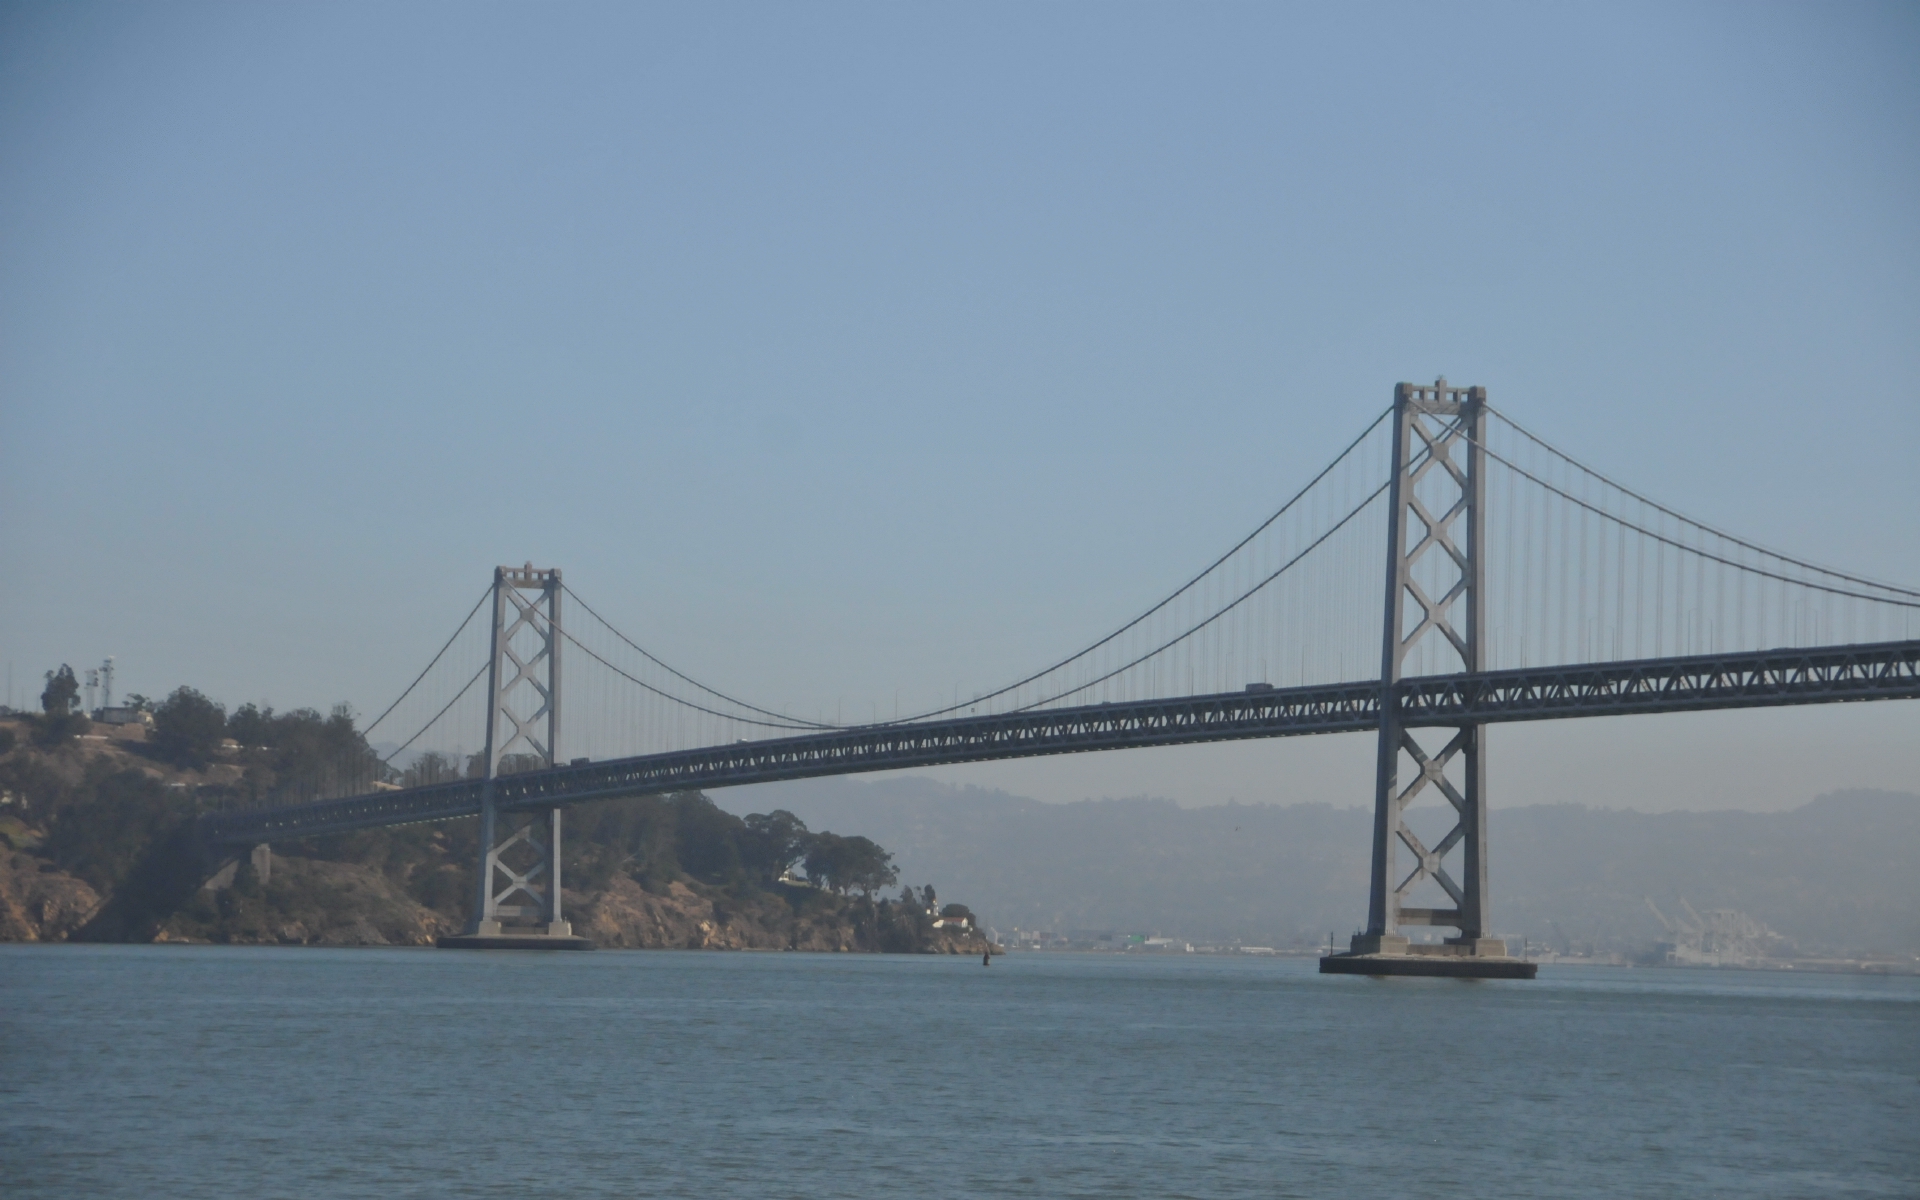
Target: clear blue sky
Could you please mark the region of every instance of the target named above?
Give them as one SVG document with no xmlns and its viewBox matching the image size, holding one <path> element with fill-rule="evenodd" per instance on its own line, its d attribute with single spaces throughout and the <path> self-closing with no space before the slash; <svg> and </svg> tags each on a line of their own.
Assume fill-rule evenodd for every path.
<svg viewBox="0 0 1920 1200">
<path fill-rule="evenodd" d="M 384 707 L 478 594 L 495 562 L 554 564 L 608 616 L 713 681 L 777 705 L 831 713 L 981 690 L 1078 644 L 1163 592 L 1267 513 L 1412 378 L 1486 384 L 1496 403 L 1594 463 L 1700 517 L 1833 564 L 1913 584 L 1920 570 L 1920 9 L 1912 5 L 602 5 L 0 4 L 0 653 L 28 704 L 46 667 L 119 656 L 123 691 L 193 684 L 227 702 Z M 1791 803 L 1830 786 L 1920 786 L 1920 710 L 1892 704 L 1833 713 L 1745 714 L 1501 731 L 1497 799 L 1678 806 Z M 1097 756 L 949 771 L 1054 799 L 1153 792 L 1184 800 L 1368 800 L 1367 746 L 1335 741 Z"/>
</svg>

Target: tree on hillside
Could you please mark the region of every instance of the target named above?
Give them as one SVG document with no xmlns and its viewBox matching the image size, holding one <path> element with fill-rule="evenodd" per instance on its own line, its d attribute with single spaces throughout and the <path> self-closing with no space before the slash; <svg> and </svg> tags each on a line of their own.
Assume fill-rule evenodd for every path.
<svg viewBox="0 0 1920 1200">
<path fill-rule="evenodd" d="M 805 868 L 809 878 L 843 895 L 854 889 L 870 895 L 896 882 L 899 875 L 891 863 L 892 855 L 867 838 L 859 836 L 843 837 L 827 832 L 814 835 L 805 858 Z"/>
<path fill-rule="evenodd" d="M 211 758 L 226 732 L 227 717 L 224 708 L 195 689 L 182 685 L 160 703 L 154 713 L 154 729 L 151 741 L 158 756 L 181 767 L 196 768 L 204 766 Z"/>
<path fill-rule="evenodd" d="M 673 854 L 681 868 L 694 877 L 707 882 L 725 882 L 739 877 L 745 870 L 740 853 L 739 835 L 746 831 L 739 818 L 716 807 L 699 792 L 683 792 L 667 797 L 674 819 Z"/>
<path fill-rule="evenodd" d="M 347 705 L 336 705 L 327 716 L 307 707 L 280 713 L 248 703 L 239 707 L 225 721 L 225 734 L 239 744 L 241 763 L 246 766 L 245 789 L 256 801 L 297 802 L 369 792 L 376 782 L 388 782 L 400 777 L 370 748 Z M 451 770 L 452 764 L 443 756 L 431 755 L 433 765 Z"/>
<path fill-rule="evenodd" d="M 269 742 L 275 794 L 281 799 L 297 802 L 369 792 L 374 781 L 386 781 L 389 771 L 358 730 L 348 705 L 336 705 L 325 718 L 314 709 L 304 708 L 273 716 Z"/>
<path fill-rule="evenodd" d="M 79 687 L 72 668 L 63 663 L 58 670 L 46 672 L 47 685 L 41 696 L 41 705 L 46 716 L 57 718 L 65 717 L 71 714 L 79 693 Z"/>
<path fill-rule="evenodd" d="M 226 718 L 226 732 L 243 748 L 271 747 L 274 743 L 275 721 L 273 709 L 269 706 L 263 710 L 250 702 L 243 705 Z"/>
<path fill-rule="evenodd" d="M 741 855 L 743 864 L 760 879 L 775 880 L 805 858 L 813 838 L 805 823 L 786 809 L 764 814 L 750 814 L 743 819 L 747 831 L 741 840 Z"/>
<path fill-rule="evenodd" d="M 542 756 L 527 751 L 501 755 L 497 769 L 498 775 L 504 776 L 547 769 L 548 763 Z"/>
<path fill-rule="evenodd" d="M 420 754 L 405 768 L 400 783 L 402 787 L 415 787 L 455 781 L 461 778 L 460 763 L 453 757 L 437 751 L 427 751 Z"/>
<path fill-rule="evenodd" d="M 58 670 L 46 672 L 47 685 L 41 697 L 43 713 L 34 723 L 37 740 L 46 745 L 57 745 L 84 731 L 90 723 L 86 715 L 74 710 L 79 688 L 71 667 L 64 663 Z"/>
</svg>

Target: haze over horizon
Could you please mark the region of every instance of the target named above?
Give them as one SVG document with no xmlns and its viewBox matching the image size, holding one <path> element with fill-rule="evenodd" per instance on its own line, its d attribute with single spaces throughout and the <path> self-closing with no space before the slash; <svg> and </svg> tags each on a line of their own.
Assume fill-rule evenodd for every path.
<svg viewBox="0 0 1920 1200">
<path fill-rule="evenodd" d="M 1495 403 L 1587 461 L 1702 520 L 1843 569 L 1920 584 L 1920 403 L 1920 15 L 1909 5 L 1294 9 L 1020 8 L 497 8 L 0 5 L 0 555 L 0 648 L 15 704 L 32 704 L 43 669 L 117 656 L 122 694 L 192 685 L 225 702 L 381 710 L 441 643 L 499 562 L 556 566 L 613 621 L 694 673 L 771 707 L 854 719 L 996 686 L 1095 638 L 1178 584 L 1268 514 L 1413 379 L 1487 385 Z M 1920 705 L 1887 703 L 1495 727 L 1491 803 L 1785 809 L 1844 787 L 1913 791 L 1920 776 Z M 1372 738 L 1340 736 L 1018 760 L 915 773 L 1054 801 L 1146 794 L 1191 805 L 1371 797 Z"/>
</svg>

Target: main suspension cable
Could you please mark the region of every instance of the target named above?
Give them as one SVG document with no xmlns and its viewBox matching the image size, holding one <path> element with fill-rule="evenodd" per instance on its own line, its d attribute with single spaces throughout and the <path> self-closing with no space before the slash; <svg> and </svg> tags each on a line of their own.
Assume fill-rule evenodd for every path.
<svg viewBox="0 0 1920 1200">
<path fill-rule="evenodd" d="M 635 642 L 598 613 L 563 581 L 562 588 L 594 618 L 624 643 L 661 669 L 703 691 L 738 707 L 791 724 L 785 727 L 832 729 L 841 727 L 807 720 L 764 708 L 739 700 L 702 683 L 667 664 Z M 654 688 L 630 676 L 626 677 L 666 698 L 678 701 L 677 697 Z M 700 706 L 681 701 L 696 709 Z M 588 654 L 600 657 L 589 649 Z M 568 640 L 574 640 L 569 632 Z M 699 711 L 711 711 L 703 708 Z"/>
<path fill-rule="evenodd" d="M 655 687 L 612 663 L 578 639 L 563 626 L 552 624 L 552 628 L 573 645 L 616 674 L 655 695 L 686 708 L 729 721 L 770 728 L 830 731 L 853 727 L 808 723 L 779 723 L 742 717 L 703 706 Z"/>
<path fill-rule="evenodd" d="M 1738 570 L 1776 580 L 1786 584 L 1859 600 L 1920 610 L 1920 599 L 1905 600 L 1853 591 L 1805 579 L 1800 579 L 1734 560 L 1682 542 L 1647 528 L 1571 494 L 1514 463 L 1469 435 L 1463 435 L 1491 458 L 1551 493 L 1618 525 L 1672 547 L 1681 552 L 1720 563 Z M 1758 550 L 1763 554 L 1830 576 L 1908 596 L 1920 597 L 1920 593 L 1863 580 L 1807 564 L 1770 551 Z M 1667 514 L 1711 532 L 1718 532 L 1662 507 Z M 1748 549 L 1759 549 L 1742 542 Z M 1731 542 L 1740 540 L 1725 535 Z"/>
<path fill-rule="evenodd" d="M 389 761 L 403 752 L 422 736 L 464 696 L 487 670 L 489 664 L 484 663 L 450 701 L 411 737 L 386 756 L 381 756 L 375 751 L 376 758 L 391 769 L 399 770 Z"/>
<path fill-rule="evenodd" d="M 1504 412 L 1487 405 L 1487 409 L 1536 445 L 1610 487 L 1666 515 L 1741 547 L 1804 569 L 1852 583 L 1920 599 L 1920 591 L 1884 583 L 1814 564 L 1759 545 L 1683 514 L 1621 484 L 1561 450 L 1524 427 Z M 1482 446 L 1492 456 L 1494 451 Z M 1512 463 L 1499 459 L 1512 468 Z"/>
<path fill-rule="evenodd" d="M 440 649 L 426 667 L 389 707 L 378 717 L 362 729 L 363 735 L 369 733 L 390 715 L 438 663 L 483 605 L 492 589 L 490 586 L 480 597 L 459 626 Z"/>
<path fill-rule="evenodd" d="M 1258 526 L 1186 582 L 1140 614 L 1094 642 L 1032 674 L 974 698 L 883 722 L 890 725 L 907 724 L 957 712 L 1015 691 L 1079 661 L 1132 630 L 1193 589 L 1294 508 L 1358 448 L 1393 411 L 1389 408 L 1382 410 L 1332 461 Z M 774 720 L 764 721 L 721 712 L 664 691 L 613 665 L 562 628 L 563 636 L 618 675 L 667 700 L 699 712 L 762 727 L 827 731 L 861 727 L 808 720 L 739 700 L 670 666 L 619 630 L 563 583 L 568 594 L 622 642 L 673 676 L 725 702 Z M 1254 588 L 1255 592 L 1304 556 L 1304 552 Z M 1209 618 L 1180 635 L 1175 642 L 1207 626 L 1214 618 Z M 1213 614 L 1215 618 L 1233 610 L 1250 592 Z M 1320 542 L 1341 526 L 1337 525 L 1321 536 Z M 1061 694 L 1068 696 L 1082 687 Z M 1352 518 L 1351 512 L 1340 524 Z"/>
<path fill-rule="evenodd" d="M 1132 668 L 1192 636 L 1235 609 L 1308 555 L 1345 526 L 1388 490 L 1390 482 L 1384 483 L 1319 537 L 1280 567 L 1217 611 L 1156 648 L 1101 676 L 1048 698 L 1017 708 L 1013 711 L 1028 711 L 1089 689 Z"/>
<path fill-rule="evenodd" d="M 1083 658 L 1113 641 L 1163 609 L 1202 581 L 1289 511 L 1356 449 L 1391 414 L 1392 408 L 1384 410 L 1331 462 L 1279 509 L 1231 548 L 1180 587 L 1139 615 L 1088 646 L 1042 670 L 1036 672 L 1020 680 L 976 697 L 965 703 L 958 703 L 897 719 L 889 724 L 903 724 L 955 712 L 1004 695 L 1045 677 Z M 1210 618 L 1188 632 L 1194 632 L 1211 622 Z M 1217 616 L 1230 610 L 1230 605 L 1215 614 Z M 1014 711 L 1023 711 L 1034 706 L 1027 705 Z M 1280 573 L 1275 571 L 1274 576 L 1268 576 L 1268 583 Z M 1354 514 L 1350 514 L 1340 522 L 1344 523 Z M 1117 671 L 1101 678 L 1111 678 Z M 1299 555 L 1287 565 L 1298 561 Z M 1085 685 L 1072 691 L 1083 690 Z M 1070 695 L 1071 691 L 1062 694 Z"/>
</svg>

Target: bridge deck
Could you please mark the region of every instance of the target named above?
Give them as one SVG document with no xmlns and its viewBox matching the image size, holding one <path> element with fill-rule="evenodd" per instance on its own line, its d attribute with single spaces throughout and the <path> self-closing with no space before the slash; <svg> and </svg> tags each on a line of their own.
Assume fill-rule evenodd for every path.
<svg viewBox="0 0 1920 1200">
<path fill-rule="evenodd" d="M 859 728 L 620 759 L 502 777 L 491 782 L 499 809 L 534 809 L 610 798 L 922 766 L 1135 747 L 1372 730 L 1378 726 L 1383 690 L 1378 680 L 1343 684 L 1229 693 Z M 1393 688 L 1393 701 L 1411 727 L 1895 699 L 1920 698 L 1920 640 L 1888 643 L 1656 659 L 1406 679 Z M 202 818 L 203 833 L 214 842 L 253 843 L 478 814 L 486 782 L 466 781 L 277 808 L 231 811 Z"/>
</svg>

